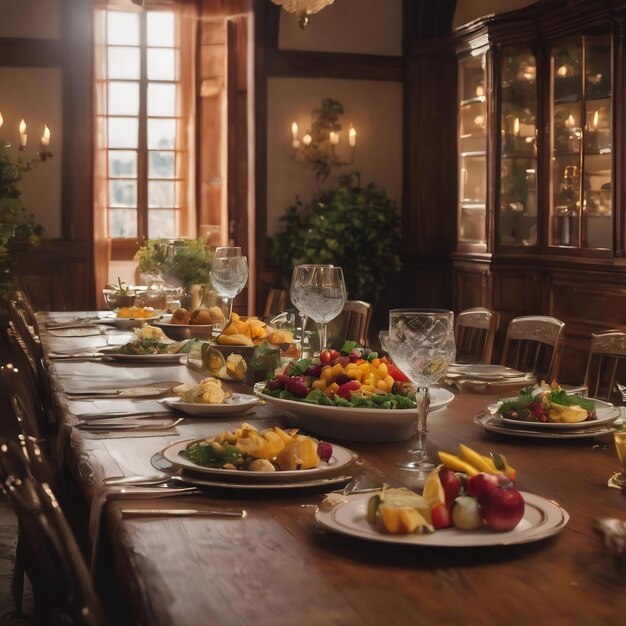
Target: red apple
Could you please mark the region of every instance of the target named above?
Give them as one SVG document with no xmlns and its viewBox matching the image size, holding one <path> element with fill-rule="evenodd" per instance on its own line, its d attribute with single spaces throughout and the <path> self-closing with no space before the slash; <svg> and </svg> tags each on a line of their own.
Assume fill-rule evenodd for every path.
<svg viewBox="0 0 626 626">
<path fill-rule="evenodd" d="M 524 515 L 525 505 L 524 499 L 518 490 L 512 486 L 499 486 L 487 492 L 480 500 L 480 504 L 484 520 L 488 527 L 497 531 L 509 531 L 516 527 Z"/>
<path fill-rule="evenodd" d="M 446 505 L 440 504 L 431 509 L 431 514 L 432 524 L 435 530 L 447 528 L 452 526 L 452 519 L 450 511 Z"/>
<path fill-rule="evenodd" d="M 449 511 L 451 511 L 454 504 L 455 499 L 459 494 L 462 487 L 461 481 L 457 475 L 453 470 L 443 467 L 439 471 L 439 478 L 444 491 L 445 499 L 445 503 Z"/>
<path fill-rule="evenodd" d="M 466 484 L 466 491 L 467 495 L 479 498 L 483 497 L 491 490 L 499 486 L 506 486 L 511 485 L 511 481 L 503 474 L 488 474 L 482 471 L 481 473 L 468 477 Z"/>
</svg>

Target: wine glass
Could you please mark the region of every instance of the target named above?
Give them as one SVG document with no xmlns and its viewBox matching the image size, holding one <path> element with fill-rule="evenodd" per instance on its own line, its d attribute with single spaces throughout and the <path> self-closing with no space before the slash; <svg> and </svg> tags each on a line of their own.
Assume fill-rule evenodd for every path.
<svg viewBox="0 0 626 626">
<path fill-rule="evenodd" d="M 613 486 L 622 489 L 626 489 L 626 426 L 622 425 L 620 429 L 614 431 L 613 434 L 615 446 L 618 458 L 622 466 L 622 471 L 615 474 L 609 479 L 609 486 Z"/>
<path fill-rule="evenodd" d="M 212 263 L 210 275 L 211 275 L 211 283 L 226 304 L 228 315 L 225 319 L 229 319 L 233 300 L 242 290 L 247 282 L 248 276 L 247 258 L 241 255 L 241 247 L 218 247 L 215 252 Z"/>
<path fill-rule="evenodd" d="M 380 332 L 381 345 L 399 368 L 403 371 L 416 386 L 416 400 L 417 406 L 416 425 L 417 441 L 414 449 L 409 450 L 410 458 L 401 461 L 397 464 L 406 469 L 419 471 L 423 474 L 434 467 L 428 457 L 425 445 L 427 415 L 430 401 L 429 388 L 445 375 L 448 366 L 455 358 L 454 317 L 452 311 L 432 309 L 398 309 L 390 311 L 390 323 L 388 333 Z"/>
<path fill-rule="evenodd" d="M 342 311 L 346 298 L 346 291 L 342 268 L 326 265 L 305 265 L 300 267 L 296 275 L 294 270 L 295 282 L 293 288 L 292 301 L 303 316 L 309 317 L 317 323 L 320 340 L 320 353 L 326 346 L 326 331 L 327 323 L 339 315 Z"/>
<path fill-rule="evenodd" d="M 301 312 L 301 308 L 299 302 L 302 294 L 306 288 L 307 281 L 310 273 L 310 268 L 317 267 L 332 267 L 332 265 L 322 265 L 302 264 L 294 267 L 290 287 L 290 299 L 293 305 L 297 310 L 300 318 L 301 324 L 300 347 L 303 348 L 305 343 L 305 335 L 307 320 L 307 316 Z"/>
</svg>

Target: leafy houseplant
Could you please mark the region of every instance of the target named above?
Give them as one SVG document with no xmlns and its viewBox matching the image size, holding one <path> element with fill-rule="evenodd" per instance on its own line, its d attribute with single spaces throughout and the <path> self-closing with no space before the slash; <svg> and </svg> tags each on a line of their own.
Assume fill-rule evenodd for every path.
<svg viewBox="0 0 626 626">
<path fill-rule="evenodd" d="M 213 255 L 204 239 L 183 239 L 172 242 L 168 240 L 148 240 L 144 246 L 140 248 L 135 257 L 140 271 L 145 274 L 161 274 L 166 283 L 177 282 L 187 289 L 194 284 L 210 285 L 210 271 Z"/>
<path fill-rule="evenodd" d="M 0 141 L 0 297 L 4 298 L 15 289 L 15 270 L 19 263 L 20 257 L 37 245 L 43 232 L 43 227 L 35 223 L 33 215 L 28 213 L 21 202 L 21 192 L 18 186 L 25 172 L 29 171 L 38 163 L 45 160 L 43 153 L 26 161 L 20 158 L 12 159 L 4 142 Z M 52 155 L 45 153 L 46 157 Z"/>
<path fill-rule="evenodd" d="M 386 277 L 398 272 L 401 268 L 399 253 L 400 240 L 398 231 L 400 222 L 397 208 L 384 191 L 373 184 L 363 187 L 340 187 L 335 190 L 323 192 L 308 207 L 296 202 L 280 220 L 285 224 L 285 231 L 278 234 L 271 241 L 270 256 L 275 265 L 281 269 L 286 283 L 290 280 L 293 267 L 302 263 L 334 264 L 343 268 L 349 298 L 365 300 L 374 303 L 378 301 L 384 287 Z"/>
</svg>

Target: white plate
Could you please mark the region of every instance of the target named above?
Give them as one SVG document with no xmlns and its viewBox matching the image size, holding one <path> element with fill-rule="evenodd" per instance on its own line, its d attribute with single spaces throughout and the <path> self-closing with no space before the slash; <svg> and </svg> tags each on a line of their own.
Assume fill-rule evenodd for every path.
<svg viewBox="0 0 626 626">
<path fill-rule="evenodd" d="M 520 437 L 550 439 L 574 439 L 596 437 L 609 434 L 613 432 L 611 428 L 604 426 L 597 428 L 585 428 L 573 430 L 533 430 L 530 428 L 515 428 L 506 424 L 502 424 L 502 420 L 485 411 L 474 418 L 473 422 L 488 431 L 500 434 Z"/>
<path fill-rule="evenodd" d="M 596 407 L 596 413 L 597 419 L 574 423 L 540 422 L 536 422 L 521 420 L 516 420 L 502 417 L 498 412 L 494 412 L 494 417 L 504 424 L 516 427 L 527 428 L 535 430 L 562 430 L 566 431 L 573 430 L 578 430 L 588 428 L 597 428 L 611 423 L 617 419 L 620 415 L 620 409 L 600 400 L 593 400 Z"/>
<path fill-rule="evenodd" d="M 191 485 L 232 489 L 259 490 L 284 490 L 310 488 L 322 488 L 339 484 L 346 483 L 353 477 L 353 474 L 344 474 L 320 479 L 299 481 L 290 481 L 277 483 L 269 482 L 250 483 L 248 482 L 225 482 L 209 479 L 205 479 L 183 473 L 182 479 Z"/>
<path fill-rule="evenodd" d="M 118 317 L 101 319 L 96 323 L 111 325 L 120 330 L 127 330 L 140 327 L 146 324 L 149 324 L 161 318 L 163 313 L 159 311 L 155 311 L 155 315 L 148 317 L 134 318 Z"/>
<path fill-rule="evenodd" d="M 111 349 L 104 349 L 97 351 L 107 360 L 126 362 L 157 363 L 178 363 L 183 355 L 179 353 L 153 354 L 142 355 L 126 354 L 111 352 Z"/>
<path fill-rule="evenodd" d="M 335 439 L 363 442 L 384 442 L 403 441 L 409 439 L 414 435 L 417 409 L 380 409 L 326 406 L 322 406 L 300 401 L 279 399 L 260 392 L 266 383 L 258 383 L 255 387 L 255 393 L 264 400 L 279 407 L 291 414 L 290 421 L 293 425 L 318 435 Z M 454 399 L 454 394 L 446 389 L 435 387 L 430 389 L 431 398 L 430 412 L 444 407 Z"/>
<path fill-rule="evenodd" d="M 221 481 L 232 480 L 238 482 L 271 482 L 275 483 L 296 482 L 308 480 L 320 480 L 340 473 L 347 474 L 351 465 L 361 457 L 344 447 L 333 444 L 333 453 L 329 462 L 323 463 L 315 469 L 266 472 L 252 472 L 206 467 L 196 464 L 181 454 L 189 443 L 200 440 L 196 438 L 172 444 L 162 451 L 162 456 L 174 466 L 185 471 L 190 471 L 197 475 L 214 478 Z"/>
<path fill-rule="evenodd" d="M 506 532 L 498 532 L 485 528 L 474 531 L 464 531 L 453 528 L 438 530 L 430 534 L 385 534 L 377 532 L 366 520 L 367 504 L 372 494 L 362 494 L 351 497 L 349 501 L 338 504 L 329 511 L 317 510 L 316 520 L 322 527 L 335 532 L 372 541 L 408 545 L 453 548 L 522 544 L 540 540 L 560 532 L 570 519 L 568 513 L 554 502 L 532 494 L 521 492 L 526 504 L 524 516 L 516 528 Z"/>
<path fill-rule="evenodd" d="M 259 400 L 256 396 L 245 394 L 234 393 L 230 398 L 219 404 L 212 404 L 185 402 L 180 399 L 166 398 L 162 402 L 173 409 L 181 411 L 191 415 L 202 416 L 219 416 L 227 414 L 239 413 L 257 404 Z"/>
<path fill-rule="evenodd" d="M 451 378 L 454 377 L 466 377 L 485 380 L 498 380 L 510 378 L 524 378 L 526 373 L 502 365 L 482 364 L 453 364 L 449 366 L 447 376 Z"/>
</svg>

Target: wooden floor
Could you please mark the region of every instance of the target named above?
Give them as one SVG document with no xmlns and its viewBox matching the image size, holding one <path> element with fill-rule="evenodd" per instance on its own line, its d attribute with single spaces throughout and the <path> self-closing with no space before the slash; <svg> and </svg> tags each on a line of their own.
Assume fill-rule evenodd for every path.
<svg viewBox="0 0 626 626">
<path fill-rule="evenodd" d="M 33 611 L 32 595 L 27 583 L 24 600 L 23 608 L 24 616 L 15 616 L 13 601 L 11 595 L 11 583 L 17 534 L 17 522 L 10 506 L 0 493 L 0 626 L 32 626 L 35 622 L 29 617 Z"/>
</svg>

